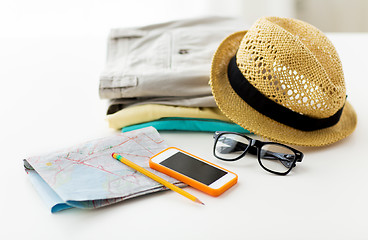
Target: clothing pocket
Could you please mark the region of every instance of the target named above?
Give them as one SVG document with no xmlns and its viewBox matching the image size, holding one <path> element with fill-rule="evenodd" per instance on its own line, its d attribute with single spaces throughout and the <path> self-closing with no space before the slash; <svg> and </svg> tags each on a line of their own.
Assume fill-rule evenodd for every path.
<svg viewBox="0 0 368 240">
<path fill-rule="evenodd" d="M 128 62 L 129 71 L 139 72 L 141 74 L 151 73 L 154 72 L 159 72 L 170 67 L 170 58 L 171 35 L 168 33 L 161 33 L 149 32 L 144 38 L 140 38 L 130 39 L 129 45 L 129 49 Z"/>
<path fill-rule="evenodd" d="M 157 72 L 162 72 L 163 69 L 168 69 L 170 66 L 170 62 L 171 34 L 166 32 L 163 33 L 158 31 L 146 31 L 134 29 L 113 29 L 110 34 L 110 39 L 108 49 L 108 55 L 107 59 L 106 70 L 113 75 L 117 76 L 122 75 L 129 75 L 140 76 Z"/>
<path fill-rule="evenodd" d="M 203 29 L 199 28 L 188 28 L 186 29 L 178 29 L 172 31 L 171 63 L 171 68 L 175 69 L 182 68 L 184 69 L 196 67 L 202 67 L 209 70 L 213 55 L 219 45 L 224 38 L 234 31 L 228 29 L 211 28 L 207 28 Z"/>
</svg>

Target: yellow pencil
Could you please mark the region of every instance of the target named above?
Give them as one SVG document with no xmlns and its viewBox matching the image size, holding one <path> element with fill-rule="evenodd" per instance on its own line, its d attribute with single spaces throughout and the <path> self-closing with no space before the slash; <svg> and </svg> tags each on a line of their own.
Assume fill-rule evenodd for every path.
<svg viewBox="0 0 368 240">
<path fill-rule="evenodd" d="M 199 199 L 180 188 L 176 186 L 156 175 L 147 170 L 119 155 L 116 153 L 112 153 L 112 157 L 118 160 L 123 163 L 139 172 L 156 181 L 168 188 L 184 196 L 193 201 L 204 205 L 204 203 L 199 200 Z"/>
</svg>

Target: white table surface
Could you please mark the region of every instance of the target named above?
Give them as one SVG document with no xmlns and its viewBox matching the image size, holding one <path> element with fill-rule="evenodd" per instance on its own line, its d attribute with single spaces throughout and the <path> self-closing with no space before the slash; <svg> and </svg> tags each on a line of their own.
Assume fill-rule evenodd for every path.
<svg viewBox="0 0 368 240">
<path fill-rule="evenodd" d="M 24 37 L 0 39 L 1 123 L 1 158 L 0 179 L 1 199 L 0 210 L 1 222 L 0 239 L 111 239 L 189 239 L 368 239 L 368 115 L 367 105 L 368 69 L 368 34 L 328 34 L 338 51 L 342 60 L 347 86 L 348 99 L 358 113 L 358 123 L 356 131 L 349 137 L 331 146 L 319 148 L 298 148 L 306 154 L 304 160 L 287 176 L 275 176 L 264 171 L 256 162 L 246 158 L 234 163 L 223 163 L 212 156 L 212 133 L 184 133 L 166 132 L 161 135 L 170 145 L 177 146 L 235 172 L 240 176 L 237 185 L 219 197 L 214 198 L 189 187 L 185 189 L 205 202 L 205 206 L 194 203 L 171 191 L 149 195 L 95 210 L 85 210 L 73 209 L 51 214 L 28 180 L 23 168 L 22 158 L 65 147 L 114 133 L 104 120 L 106 105 L 98 96 L 98 77 L 104 65 L 106 48 L 106 36 L 55 37 L 37 38 Z"/>
</svg>

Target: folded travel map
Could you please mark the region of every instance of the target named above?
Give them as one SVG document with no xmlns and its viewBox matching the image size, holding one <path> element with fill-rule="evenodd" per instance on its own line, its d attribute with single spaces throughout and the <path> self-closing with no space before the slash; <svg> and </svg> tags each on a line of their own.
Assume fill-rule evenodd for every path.
<svg viewBox="0 0 368 240">
<path fill-rule="evenodd" d="M 150 193 L 166 190 L 164 186 L 118 161 L 112 157 L 112 153 L 115 152 L 124 157 L 170 182 L 179 186 L 185 186 L 184 184 L 175 179 L 154 170 L 149 167 L 149 158 L 167 147 L 163 140 L 155 128 L 151 127 L 118 134 L 103 138 L 90 141 L 83 144 L 62 150 L 24 159 L 24 165 L 26 172 L 35 188 L 49 207 L 51 212 L 55 212 L 74 207 L 88 209 L 98 208 Z"/>
</svg>

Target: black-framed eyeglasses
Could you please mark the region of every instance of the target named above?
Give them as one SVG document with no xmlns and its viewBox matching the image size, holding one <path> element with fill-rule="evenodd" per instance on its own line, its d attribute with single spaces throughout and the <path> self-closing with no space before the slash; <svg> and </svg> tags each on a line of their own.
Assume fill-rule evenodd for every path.
<svg viewBox="0 0 368 240">
<path fill-rule="evenodd" d="M 222 160 L 231 161 L 239 160 L 241 158 L 247 153 L 258 156 L 258 162 L 264 169 L 272 173 L 280 175 L 285 175 L 289 173 L 292 168 L 296 166 L 296 162 L 301 162 L 304 156 L 302 152 L 283 144 L 272 142 L 264 142 L 253 139 L 243 134 L 232 132 L 215 132 L 214 138 L 215 140 L 213 152 L 214 156 Z"/>
</svg>

